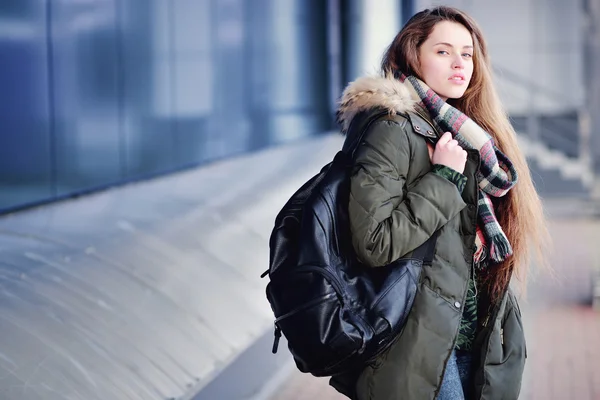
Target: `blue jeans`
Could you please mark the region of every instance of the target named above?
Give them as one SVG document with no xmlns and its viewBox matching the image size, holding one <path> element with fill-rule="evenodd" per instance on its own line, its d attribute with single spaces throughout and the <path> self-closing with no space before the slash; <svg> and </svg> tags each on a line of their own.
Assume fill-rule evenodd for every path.
<svg viewBox="0 0 600 400">
<path fill-rule="evenodd" d="M 436 400 L 467 400 L 470 396 L 470 385 L 473 373 L 472 366 L 472 353 L 468 352 L 455 350 L 452 353 L 447 365 L 438 396 Z"/>
</svg>

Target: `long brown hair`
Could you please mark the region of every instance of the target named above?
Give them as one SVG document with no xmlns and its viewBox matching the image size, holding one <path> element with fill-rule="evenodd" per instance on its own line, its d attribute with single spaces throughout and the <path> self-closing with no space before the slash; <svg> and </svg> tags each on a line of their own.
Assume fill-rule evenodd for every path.
<svg viewBox="0 0 600 400">
<path fill-rule="evenodd" d="M 481 30 L 475 21 L 465 13 L 455 8 L 444 6 L 423 10 L 412 17 L 394 39 L 384 55 L 382 63 L 382 71 L 386 76 L 398 71 L 421 78 L 419 71 L 419 48 L 430 34 L 437 23 L 447 21 L 461 24 L 471 33 L 474 47 L 473 61 L 474 65 L 473 75 L 468 88 L 461 98 L 448 100 L 448 103 L 465 113 L 485 130 L 491 134 L 497 147 L 511 159 L 518 173 L 518 184 L 497 204 L 496 211 L 498 219 L 512 246 L 514 255 L 502 263 L 491 268 L 486 280 L 491 297 L 497 300 L 509 283 L 514 271 L 521 289 L 524 293 L 528 276 L 529 266 L 534 254 L 539 265 L 549 269 L 546 254 L 550 240 L 542 204 L 533 184 L 526 160 L 518 145 L 516 134 L 501 103 L 493 83 L 491 66 L 486 44 Z"/>
</svg>

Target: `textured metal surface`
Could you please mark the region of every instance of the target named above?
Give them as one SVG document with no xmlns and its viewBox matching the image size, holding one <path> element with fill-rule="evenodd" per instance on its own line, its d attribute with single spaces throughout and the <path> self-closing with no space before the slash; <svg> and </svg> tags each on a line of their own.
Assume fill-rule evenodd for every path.
<svg viewBox="0 0 600 400">
<path fill-rule="evenodd" d="M 4 400 L 63 399 L 147 399 L 188 398 L 199 391 L 236 357 L 272 327 L 272 315 L 264 293 L 265 281 L 258 277 L 268 266 L 268 237 L 276 214 L 293 190 L 325 163 L 340 145 L 339 136 L 329 139 L 304 143 L 207 167 L 125 187 L 0 218 L 0 398 Z"/>
</svg>

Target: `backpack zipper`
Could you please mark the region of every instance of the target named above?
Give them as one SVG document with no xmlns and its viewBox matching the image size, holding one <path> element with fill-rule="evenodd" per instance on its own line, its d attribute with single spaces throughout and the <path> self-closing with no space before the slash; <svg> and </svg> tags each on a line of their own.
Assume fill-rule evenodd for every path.
<svg viewBox="0 0 600 400">
<path fill-rule="evenodd" d="M 346 292 L 342 289 L 342 285 L 338 282 L 338 278 L 332 273 L 327 269 L 323 267 L 313 266 L 307 266 L 302 268 L 297 272 L 307 271 L 311 271 L 322 274 L 328 278 L 328 280 L 332 285 L 335 288 L 336 292 L 340 294 L 342 303 L 345 303 L 347 296 Z M 354 324 L 359 325 L 364 332 L 371 331 L 374 336 L 375 333 L 373 327 L 365 321 L 363 319 L 360 315 L 357 315 L 353 312 L 351 307 L 348 307 L 349 312 L 351 320 Z M 364 339 L 365 338 L 361 338 L 362 343 L 359 351 L 360 355 L 366 347 L 366 343 Z"/>
<path fill-rule="evenodd" d="M 329 293 L 318 298 L 312 300 L 284 314 L 277 318 L 276 317 L 275 323 L 292 316 L 306 309 L 325 301 L 337 295 L 335 293 Z"/>
<path fill-rule="evenodd" d="M 277 353 L 279 342 L 282 334 L 280 329 L 276 322 L 275 321 L 274 328 L 274 340 L 272 349 L 272 353 L 275 354 Z"/>
<path fill-rule="evenodd" d="M 277 353 L 279 342 L 282 335 L 281 329 L 277 323 L 282 320 L 290 317 L 313 306 L 317 305 L 328 300 L 329 299 L 334 297 L 337 293 L 329 293 L 316 299 L 314 299 L 292 310 L 277 318 L 274 323 L 274 339 L 272 351 L 273 354 Z"/>
<path fill-rule="evenodd" d="M 300 268 L 299 267 L 298 272 L 310 272 L 310 271 L 319 273 L 325 275 L 330 283 L 334 286 L 335 290 L 341 295 L 344 300 L 346 298 L 346 294 L 342 287 L 339 283 L 337 277 L 327 269 L 325 267 L 315 266 L 304 266 Z"/>
</svg>

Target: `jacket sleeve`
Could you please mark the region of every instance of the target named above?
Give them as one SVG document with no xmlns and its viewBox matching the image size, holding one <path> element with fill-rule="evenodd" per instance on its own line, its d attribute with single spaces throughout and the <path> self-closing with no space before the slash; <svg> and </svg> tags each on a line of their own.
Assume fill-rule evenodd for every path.
<svg viewBox="0 0 600 400">
<path fill-rule="evenodd" d="M 456 185 L 461 195 L 466 185 L 467 180 L 466 176 L 451 168 L 444 165 L 438 164 L 434 164 L 432 170 L 432 172 L 445 178 Z"/>
<path fill-rule="evenodd" d="M 367 265 L 374 267 L 387 265 L 415 249 L 426 241 L 432 234 L 460 212 L 466 205 L 456 184 L 432 170 L 425 175 L 409 188 L 405 187 L 406 179 L 411 161 L 410 143 L 405 122 L 394 120 L 381 120 L 372 125 L 362 144 L 357 150 L 350 182 L 349 217 L 353 246 L 360 260 Z"/>
</svg>

